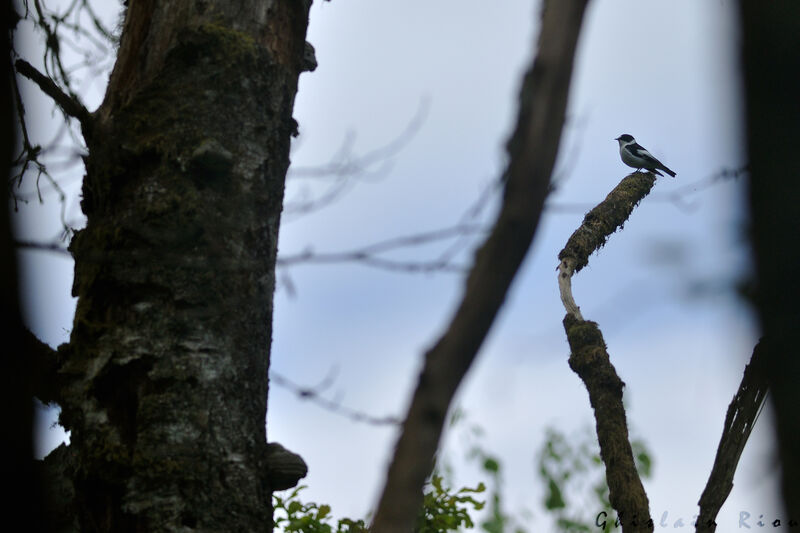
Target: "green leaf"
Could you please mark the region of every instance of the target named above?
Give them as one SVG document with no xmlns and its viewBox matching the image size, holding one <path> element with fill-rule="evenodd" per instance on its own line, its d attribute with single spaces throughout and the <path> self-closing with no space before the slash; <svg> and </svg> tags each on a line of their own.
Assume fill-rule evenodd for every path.
<svg viewBox="0 0 800 533">
<path fill-rule="evenodd" d="M 490 457 L 486 457 L 483 464 L 483 468 L 488 472 L 497 473 L 500 468 L 499 462 L 495 459 Z"/>
<path fill-rule="evenodd" d="M 637 457 L 639 470 L 642 476 L 646 478 L 650 477 L 652 473 L 652 463 L 651 459 L 647 453 L 643 452 L 637 455 Z"/>
<path fill-rule="evenodd" d="M 330 512 L 332 508 L 328 505 L 322 504 L 324 505 L 320 505 L 317 514 L 317 519 L 322 519 L 327 516 Z"/>
<path fill-rule="evenodd" d="M 306 489 L 308 485 L 300 485 L 294 489 L 290 494 L 286 500 L 290 500 L 297 497 L 300 491 Z"/>
<path fill-rule="evenodd" d="M 480 493 L 484 491 L 485 491 L 485 484 L 481 481 L 478 486 L 474 488 L 466 487 L 461 488 L 458 492 L 458 494 L 467 493 Z"/>
<path fill-rule="evenodd" d="M 547 510 L 561 509 L 566 507 L 560 488 L 551 477 L 548 484 L 548 493 L 545 502 L 545 506 Z"/>
</svg>

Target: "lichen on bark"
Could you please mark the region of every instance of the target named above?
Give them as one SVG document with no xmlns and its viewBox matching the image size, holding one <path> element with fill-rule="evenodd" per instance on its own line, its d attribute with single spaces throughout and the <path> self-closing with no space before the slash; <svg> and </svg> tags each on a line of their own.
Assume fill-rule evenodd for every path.
<svg viewBox="0 0 800 533">
<path fill-rule="evenodd" d="M 109 90 L 113 92 L 95 114 L 81 202 L 88 221 L 69 246 L 76 260 L 73 294 L 78 297 L 74 329 L 60 370 L 62 422 L 72 433 L 73 480 L 81 527 L 88 531 L 271 530 L 270 484 L 265 422 L 276 247 L 290 136 L 295 127 L 291 114 L 303 57 L 308 6 L 293 0 L 273 1 L 266 10 L 254 0 L 198 3 L 181 0 L 167 9 L 165 3 L 147 0 L 133 4 Z M 292 41 L 275 48 L 273 35 Z M 260 12 L 261 24 L 245 13 Z"/>
</svg>

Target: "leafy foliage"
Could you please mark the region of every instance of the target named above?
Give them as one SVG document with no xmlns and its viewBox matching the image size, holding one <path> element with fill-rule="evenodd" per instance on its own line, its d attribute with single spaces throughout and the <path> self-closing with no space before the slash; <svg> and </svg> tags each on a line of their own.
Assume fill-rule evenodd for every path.
<svg viewBox="0 0 800 533">
<path fill-rule="evenodd" d="M 480 529 L 488 533 L 525 533 L 525 529 L 521 526 L 523 519 L 527 522 L 529 518 L 528 513 L 523 509 L 512 515 L 507 512 L 502 490 L 503 484 L 501 461 L 496 455 L 487 450 L 483 440 L 486 431 L 480 426 L 475 424 L 468 424 L 461 428 L 461 438 L 466 447 L 466 458 L 478 464 L 482 473 L 488 477 L 487 497 L 488 505 L 480 523 Z M 451 428 L 457 424 L 466 424 L 467 416 L 461 409 L 455 409 L 450 422 Z M 444 457 L 439 462 L 443 464 L 446 470 L 452 471 Z"/>
<path fill-rule="evenodd" d="M 547 431 L 546 441 L 539 454 L 539 475 L 545 487 L 544 509 L 554 517 L 559 530 L 566 533 L 592 531 L 611 531 L 615 526 L 614 519 L 604 519 L 599 526 L 596 522 L 598 516 L 603 512 L 607 518 L 615 515 L 609 501 L 609 491 L 605 478 L 605 469 L 599 454 L 599 448 L 593 431 L 589 427 L 577 435 L 567 438 L 563 433 L 551 428 Z M 631 443 L 636 466 L 642 478 L 648 478 L 652 476 L 653 461 L 644 443 L 640 440 L 635 440 Z"/>
<path fill-rule="evenodd" d="M 609 501 L 604 466 L 599 456 L 599 448 L 593 431 L 587 427 L 583 432 L 569 437 L 552 428 L 547 431 L 545 442 L 538 455 L 538 474 L 545 487 L 544 510 L 553 517 L 558 531 L 566 533 L 596 531 L 610 532 L 616 526 L 613 518 L 604 518 L 605 528 L 596 524 L 597 516 L 603 511 L 606 517 L 614 517 Z M 525 533 L 526 529 L 519 524 L 528 523 L 525 510 L 512 514 L 506 513 L 502 490 L 502 464 L 499 458 L 488 452 L 482 442 L 483 430 L 478 426 L 470 425 L 465 432 L 468 446 L 467 457 L 478 464 L 481 471 L 488 479 L 473 488 L 465 487 L 455 490 L 447 486 L 453 470 L 444 457 L 440 457 L 435 471 L 425 489 L 422 506 L 413 533 L 441 533 L 474 529 L 477 521 L 475 514 L 481 511 L 480 529 L 487 533 Z M 273 494 L 275 530 L 287 533 L 369 533 L 366 521 L 346 518 L 334 520 L 330 506 L 302 502 L 298 495 L 306 486 L 300 486 L 284 496 Z M 631 444 L 639 473 L 644 479 L 652 476 L 653 461 L 648 450 L 642 441 L 634 440 Z M 450 424 L 464 423 L 462 411 L 456 410 Z M 476 498 L 483 494 L 485 502 Z"/>
<path fill-rule="evenodd" d="M 288 533 L 292 532 L 309 533 L 360 533 L 368 531 L 364 520 L 354 520 L 346 518 L 338 520 L 335 527 L 331 524 L 332 518 L 330 505 L 319 505 L 312 502 L 304 503 L 299 500 L 299 493 L 308 486 L 302 485 L 291 491 L 286 497 L 282 497 L 277 493 L 273 493 L 274 519 L 274 529 Z"/>
<path fill-rule="evenodd" d="M 415 533 L 441 533 L 458 530 L 462 525 L 467 528 L 473 528 L 474 524 L 468 512 L 470 508 L 477 511 L 484 507 L 484 502 L 476 500 L 473 495 L 483 493 L 486 488 L 482 482 L 475 488 L 465 487 L 453 492 L 443 485 L 443 478 L 439 475 L 434 474 L 431 480 L 431 489 L 424 494 L 423 506 L 417 519 Z"/>
<path fill-rule="evenodd" d="M 428 489 L 424 494 L 423 504 L 415 526 L 415 533 L 443 533 L 457 530 L 462 527 L 473 528 L 474 524 L 469 514 L 470 510 L 476 511 L 483 508 L 484 502 L 476 500 L 474 496 L 487 490 L 483 482 L 474 488 L 464 487 L 456 491 L 445 486 L 441 476 L 433 475 Z M 299 486 L 283 498 L 275 492 L 273 498 L 275 530 L 287 533 L 297 532 L 302 533 L 365 533 L 369 530 L 364 520 L 355 520 L 348 518 L 339 519 L 334 525 L 330 506 L 317 504 L 312 502 L 304 503 L 299 499 L 299 493 L 307 486 Z"/>
</svg>

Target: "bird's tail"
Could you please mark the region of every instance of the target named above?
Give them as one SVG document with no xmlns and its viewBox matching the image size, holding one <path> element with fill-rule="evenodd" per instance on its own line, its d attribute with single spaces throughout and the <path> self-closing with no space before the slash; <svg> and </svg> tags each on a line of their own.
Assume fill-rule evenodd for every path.
<svg viewBox="0 0 800 533">
<path fill-rule="evenodd" d="M 662 164 L 661 169 L 663 170 L 672 177 L 676 177 L 676 173 L 668 168 Z"/>
</svg>

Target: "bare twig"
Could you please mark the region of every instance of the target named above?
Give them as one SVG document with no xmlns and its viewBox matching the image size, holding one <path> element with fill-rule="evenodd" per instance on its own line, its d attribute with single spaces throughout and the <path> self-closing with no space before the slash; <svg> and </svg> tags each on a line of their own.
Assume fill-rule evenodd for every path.
<svg viewBox="0 0 800 533">
<path fill-rule="evenodd" d="M 346 135 L 340 148 L 327 164 L 303 167 L 291 166 L 286 179 L 319 179 L 328 181 L 326 190 L 314 198 L 298 200 L 289 200 L 284 204 L 283 219 L 287 222 L 300 216 L 315 212 L 333 203 L 351 188 L 356 178 L 374 180 L 385 177 L 392 168 L 392 158 L 405 148 L 415 136 L 423 124 L 428 112 L 428 100 L 422 97 L 416 112 L 402 132 L 386 144 L 360 155 L 353 155 L 353 145 L 355 137 L 351 132 Z"/>
<path fill-rule="evenodd" d="M 380 426 L 391 425 L 395 426 L 400 424 L 400 420 L 396 417 L 392 416 L 374 416 L 361 411 L 344 406 L 338 401 L 326 398 L 322 394 L 323 390 L 329 385 L 331 381 L 327 379 L 317 386 L 308 387 L 297 384 L 271 369 L 270 374 L 271 381 L 277 385 L 291 391 L 299 398 L 305 400 L 309 400 L 326 409 L 336 414 L 344 416 L 355 422 L 365 423 Z"/>
<path fill-rule="evenodd" d="M 332 175 L 347 175 L 362 172 L 396 155 L 406 147 L 419 131 L 427 116 L 429 108 L 429 100 L 423 97 L 418 104 L 417 110 L 401 133 L 388 143 L 358 156 L 354 156 L 352 152 L 352 146 L 355 139 L 352 133 L 346 135 L 342 145 L 335 156 L 327 164 L 303 167 L 299 166 L 290 167 L 288 175 L 291 179 L 306 178 L 326 178 Z"/>
<path fill-rule="evenodd" d="M 482 226 L 464 224 L 416 234 L 389 239 L 385 240 L 350 251 L 326 253 L 318 253 L 308 250 L 298 254 L 284 256 L 280 256 L 277 261 L 278 265 L 284 267 L 302 264 L 325 264 L 345 262 L 356 262 L 375 267 L 391 270 L 410 272 L 430 271 L 466 272 L 465 268 L 451 263 L 448 257 L 427 261 L 393 260 L 378 256 L 380 254 L 404 248 L 423 245 L 443 240 L 479 233 L 486 230 Z"/>
<path fill-rule="evenodd" d="M 29 63 L 22 59 L 18 59 L 15 63 L 15 67 L 18 72 L 38 85 L 43 92 L 49 96 L 56 102 L 66 115 L 76 118 L 80 123 L 85 135 L 90 134 L 92 125 L 92 118 L 90 113 L 78 99 L 63 92 L 53 80 L 39 71 Z"/>
<path fill-rule="evenodd" d="M 51 252 L 53 252 L 67 256 L 71 258 L 71 254 L 67 248 L 57 242 L 46 243 L 30 241 L 14 241 L 14 247 L 20 249 L 27 249 Z"/>
<path fill-rule="evenodd" d="M 668 202 L 673 204 L 678 208 L 684 211 L 691 211 L 696 207 L 696 203 L 692 203 L 692 197 L 704 190 L 724 182 L 737 179 L 747 174 L 750 169 L 745 165 L 738 168 L 723 169 L 705 178 L 689 183 L 669 192 L 663 192 L 653 193 L 649 201 Z"/>
<path fill-rule="evenodd" d="M 348 252 L 321 254 L 316 254 L 309 252 L 289 259 L 294 263 L 301 262 L 307 264 L 325 264 L 349 262 L 358 263 L 375 268 L 395 272 L 413 273 L 428 272 L 442 272 L 456 274 L 463 274 L 469 271 L 467 267 L 438 260 L 426 261 L 402 260 L 396 260 L 378 257 L 357 252 Z"/>
<path fill-rule="evenodd" d="M 705 488 L 698 503 L 700 510 L 696 524 L 696 531 L 715 531 L 717 525 L 715 520 L 720 509 L 733 488 L 733 478 L 742 452 L 762 408 L 768 391 L 768 386 L 763 366 L 764 352 L 768 348 L 768 344 L 763 338 L 755 347 L 749 364 L 746 366 L 741 383 L 727 410 L 722 434 L 712 470 Z"/>
<path fill-rule="evenodd" d="M 470 367 L 491 326 L 534 236 L 548 190 L 563 125 L 575 50 L 587 0 L 563 0 L 544 3 L 536 59 L 525 77 L 520 96 L 520 106 L 515 130 L 508 144 L 509 162 L 503 178 L 505 193 L 500 213 L 490 235 L 476 255 L 461 302 L 445 333 L 429 351 L 405 420 L 371 529 L 375 533 L 405 533 L 411 530 L 421 502 L 423 485 L 430 472 L 450 402 L 464 376 Z"/>
</svg>

